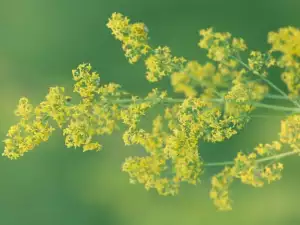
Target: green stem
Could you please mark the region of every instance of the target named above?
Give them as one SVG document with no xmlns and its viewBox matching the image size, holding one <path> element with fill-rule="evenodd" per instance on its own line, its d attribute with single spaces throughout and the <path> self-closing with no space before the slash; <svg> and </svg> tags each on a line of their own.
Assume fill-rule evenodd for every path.
<svg viewBox="0 0 300 225">
<path fill-rule="evenodd" d="M 166 99 L 151 98 L 153 99 L 148 98 L 150 99 L 140 99 L 136 100 L 128 99 L 120 99 L 112 100 L 109 102 L 116 104 L 120 104 L 135 103 L 139 104 L 145 102 L 153 102 L 172 103 L 181 103 L 185 100 L 183 99 L 165 98 Z M 263 108 L 280 111 L 291 112 L 295 112 L 300 113 L 300 108 L 293 108 L 289 107 L 266 104 L 258 102 L 249 102 L 249 104 L 259 108 Z M 210 99 L 208 100 L 203 100 L 203 101 L 219 103 L 223 103 L 225 101 L 222 99 Z"/>
<path fill-rule="evenodd" d="M 267 94 L 265 97 L 265 98 L 277 100 L 289 100 L 291 99 L 285 96 L 272 94 Z"/>
<path fill-rule="evenodd" d="M 251 104 L 256 107 L 259 108 L 265 108 L 279 111 L 294 112 L 298 112 L 298 113 L 300 112 L 300 108 L 293 108 L 281 106 L 272 105 L 256 102 L 252 102 L 249 104 Z"/>
<path fill-rule="evenodd" d="M 256 71 L 254 71 L 245 63 L 240 59 L 234 56 L 231 56 L 232 58 L 236 60 L 247 69 L 253 73 L 254 74 L 258 76 L 264 81 L 271 87 L 279 93 L 284 97 L 290 101 L 296 106 L 300 108 L 300 104 L 298 102 L 291 99 L 289 97 L 286 93 L 279 88 L 272 82 L 268 79 Z"/>
<path fill-rule="evenodd" d="M 298 154 L 300 153 L 300 150 L 295 150 L 297 151 L 291 151 L 287 152 L 272 156 L 266 157 L 256 160 L 257 163 L 260 163 L 272 160 L 278 160 L 285 157 L 293 155 Z M 233 165 L 236 163 L 233 161 L 226 161 L 222 162 L 219 162 L 205 163 L 204 166 L 207 167 L 226 166 L 227 165 Z"/>
<path fill-rule="evenodd" d="M 253 118 L 267 118 L 265 119 L 274 118 L 281 118 L 284 116 L 280 115 L 267 115 L 255 114 L 250 116 Z"/>
</svg>

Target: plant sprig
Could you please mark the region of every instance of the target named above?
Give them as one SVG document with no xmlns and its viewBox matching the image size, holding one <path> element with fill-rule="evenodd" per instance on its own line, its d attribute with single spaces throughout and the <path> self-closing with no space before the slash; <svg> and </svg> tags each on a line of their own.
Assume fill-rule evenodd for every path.
<svg viewBox="0 0 300 225">
<path fill-rule="evenodd" d="M 219 210 L 229 210 L 233 207 L 229 194 L 229 189 L 234 180 L 256 187 L 261 187 L 266 184 L 280 179 L 284 167 L 280 159 L 299 154 L 300 138 L 300 105 L 298 101 L 300 89 L 300 30 L 292 27 L 282 28 L 275 32 L 270 32 L 268 40 L 272 48 L 267 52 L 249 51 L 243 38 L 235 38 L 229 33 L 218 33 L 211 28 L 200 30 L 199 47 L 207 52 L 207 62 L 202 64 L 197 61 L 174 56 L 168 46 L 152 46 L 149 42 L 149 30 L 144 23 L 131 23 L 128 18 L 119 13 L 113 13 L 107 24 L 114 37 L 120 41 L 126 57 L 131 65 L 143 59 L 146 69 L 146 79 L 152 84 L 168 77 L 175 93 L 181 94 L 182 98 L 173 98 L 173 93 L 168 94 L 155 88 L 144 97 L 135 96 L 121 89 L 121 85 L 113 83 L 102 84 L 98 73 L 92 70 L 91 64 L 83 63 L 73 70 L 74 90 L 81 98 L 75 103 L 70 96 L 66 96 L 64 87 L 52 87 L 44 100 L 38 106 L 33 106 L 26 97 L 21 97 L 15 113 L 21 120 L 10 128 L 5 139 L 5 147 L 3 155 L 11 159 L 16 159 L 35 148 L 39 144 L 48 140 L 54 130 L 58 128 L 62 130 L 66 147 L 79 147 L 86 151 L 103 149 L 96 137 L 111 134 L 125 125 L 123 140 L 125 145 L 141 145 L 145 150 L 145 155 L 127 157 L 121 169 L 129 174 L 130 182 L 143 184 L 147 190 L 155 188 L 160 195 L 176 195 L 179 191 L 181 183 L 198 184 L 204 167 L 224 167 L 222 171 L 212 177 L 212 187 L 209 195 Z M 256 108 L 261 108 L 289 113 L 282 121 L 278 140 L 265 144 L 258 144 L 251 153 L 239 152 L 232 161 L 212 162 L 205 162 L 201 157 L 199 142 L 222 142 L 229 139 L 243 129 L 252 117 L 265 117 L 254 113 Z M 287 94 L 267 78 L 269 67 L 283 68 L 282 79 L 289 89 Z M 164 113 L 157 113 L 152 122 L 152 130 L 148 131 L 142 127 L 140 121 L 147 115 L 148 111 L 158 105 L 164 107 Z M 265 98 L 291 102 L 294 107 L 265 103 Z M 270 94 L 269 88 L 274 89 L 279 95 Z M 281 52 L 280 56 L 275 56 L 273 52 Z M 241 56 L 245 56 L 245 61 Z"/>
</svg>

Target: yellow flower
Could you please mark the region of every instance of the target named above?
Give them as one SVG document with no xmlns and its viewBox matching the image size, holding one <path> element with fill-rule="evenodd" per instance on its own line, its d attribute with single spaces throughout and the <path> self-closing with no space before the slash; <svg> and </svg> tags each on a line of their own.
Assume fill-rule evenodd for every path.
<svg viewBox="0 0 300 225">
<path fill-rule="evenodd" d="M 140 23 L 136 23 L 130 24 L 130 20 L 126 17 L 119 13 L 113 13 L 106 26 L 111 29 L 113 34 L 116 38 L 122 42 L 122 47 L 125 53 L 125 55 L 128 59 L 130 63 L 135 63 L 139 60 L 141 56 L 147 54 L 151 48 L 148 44 L 148 30 L 145 25 L 146 24 Z"/>
<path fill-rule="evenodd" d="M 131 23 L 128 18 L 119 13 L 113 13 L 107 24 L 115 38 L 121 42 L 125 55 L 130 63 L 134 63 L 143 58 L 146 68 L 146 77 L 151 83 L 169 77 L 174 91 L 184 95 L 183 98 L 169 96 L 166 90 L 153 89 L 143 97 L 132 95 L 122 89 L 120 85 L 113 83 L 103 84 L 99 74 L 93 70 L 90 64 L 84 62 L 72 71 L 74 86 L 73 91 L 80 96 L 73 97 L 65 95 L 65 87 L 51 87 L 44 100 L 34 108 L 25 97 L 20 99 L 15 114 L 20 117 L 18 122 L 10 127 L 7 133 L 3 155 L 11 159 L 16 159 L 49 139 L 56 125 L 62 130 L 67 147 L 79 147 L 86 151 L 99 151 L 103 146 L 96 140 L 99 136 L 109 134 L 124 127 L 123 140 L 126 145 L 140 145 L 144 150 L 139 156 L 127 157 L 121 169 L 129 175 L 129 182 L 143 184 L 146 190 L 154 189 L 162 196 L 177 195 L 182 183 L 197 185 L 200 181 L 204 165 L 198 143 L 205 142 L 222 142 L 238 133 L 250 119 L 255 106 L 287 110 L 290 108 L 276 107 L 261 102 L 265 97 L 269 97 L 267 84 L 274 86 L 263 75 L 267 75 L 267 69 L 271 66 L 276 65 L 283 69 L 282 78 L 288 87 L 290 97 L 297 97 L 300 92 L 300 38 L 300 30 L 289 26 L 269 34 L 269 42 L 272 46 L 269 52 L 250 51 L 247 63 L 242 62 L 247 47 L 243 39 L 234 37 L 229 33 L 217 33 L 211 28 L 200 31 L 201 39 L 198 46 L 206 50 L 210 61 L 202 65 L 196 61 L 188 61 L 182 57 L 173 56 L 169 47 L 150 47 L 149 42 L 149 30 L 144 23 Z M 219 210 L 232 210 L 230 187 L 235 180 L 254 187 L 260 187 L 280 179 L 285 166 L 278 160 L 285 156 L 299 153 L 300 145 L 300 118 L 295 107 L 290 109 L 295 113 L 281 121 L 281 129 L 278 140 L 265 144 L 259 144 L 249 153 L 238 152 L 234 160 L 226 162 L 208 163 L 207 166 L 217 166 L 224 165 L 224 169 L 212 177 L 209 195 L 213 202 Z M 152 119 L 152 127 L 142 126 L 146 121 Z M 290 152 L 282 151 L 284 145 L 291 148 Z M 286 99 L 297 103 L 297 99 Z M 159 112 L 164 108 L 163 117 Z M 251 72 L 259 77 L 251 76 Z M 156 112 L 156 106 L 160 107 Z"/>
<path fill-rule="evenodd" d="M 15 111 L 15 115 L 21 117 L 26 120 L 30 118 L 29 117 L 32 111 L 33 111 L 33 107 L 32 105 L 28 103 L 28 99 L 24 97 L 19 100 L 19 104 L 16 110 Z"/>
</svg>

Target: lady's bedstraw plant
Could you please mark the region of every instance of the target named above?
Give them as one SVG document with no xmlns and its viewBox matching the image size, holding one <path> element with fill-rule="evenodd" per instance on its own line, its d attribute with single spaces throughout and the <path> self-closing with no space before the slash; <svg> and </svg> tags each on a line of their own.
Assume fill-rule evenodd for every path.
<svg viewBox="0 0 300 225">
<path fill-rule="evenodd" d="M 173 56 L 168 46 L 153 46 L 149 44 L 148 29 L 143 23 L 131 23 L 128 18 L 119 13 L 113 13 L 107 24 L 115 38 L 120 41 L 128 61 L 133 64 L 140 60 L 144 61 L 146 69 L 146 77 L 149 82 L 158 82 L 165 77 L 169 78 L 174 91 L 182 94 L 183 98 L 168 97 L 167 92 L 154 89 L 145 97 L 134 96 L 122 90 L 120 85 L 114 83 L 102 84 L 98 73 L 93 71 L 90 64 L 81 64 L 72 72 L 75 83 L 74 90 L 82 97 L 77 104 L 72 102 L 70 97 L 65 95 L 63 86 L 50 88 L 45 100 L 35 107 L 24 97 L 20 99 L 15 114 L 20 117 L 20 121 L 9 129 L 3 155 L 11 159 L 16 159 L 48 139 L 54 130 L 54 122 L 62 129 L 67 147 L 82 147 L 84 151 L 93 150 L 98 151 L 102 147 L 95 138 L 100 135 L 110 134 L 125 123 L 126 127 L 123 137 L 125 145 L 139 144 L 146 150 L 146 156 L 134 156 L 126 159 L 121 169 L 128 173 L 131 183 L 142 183 L 147 190 L 154 188 L 160 195 L 176 195 L 182 182 L 197 185 L 205 167 L 217 166 L 224 167 L 221 172 L 212 177 L 212 187 L 209 195 L 219 210 L 231 210 L 231 201 L 229 195 L 229 187 L 234 180 L 256 187 L 279 180 L 284 166 L 280 161 L 283 157 L 300 154 L 300 104 L 297 98 L 300 90 L 300 30 L 292 27 L 281 28 L 276 32 L 269 33 L 268 40 L 272 47 L 268 52 L 248 51 L 244 39 L 232 37 L 230 33 L 215 32 L 212 28 L 201 30 L 199 47 L 207 51 L 208 62 L 203 64 L 180 57 Z M 264 108 L 291 113 L 282 122 L 278 140 L 265 144 L 260 144 L 250 153 L 239 152 L 233 161 L 212 163 L 203 162 L 198 146 L 200 142 L 221 142 L 230 138 L 241 130 L 249 120 L 255 108 Z M 144 130 L 139 123 L 149 109 L 164 106 L 164 113 L 157 115 L 153 121 L 153 127 L 151 133 Z M 282 79 L 287 85 L 288 93 L 283 92 L 268 79 L 268 70 L 271 66 L 283 69 Z M 286 100 L 292 103 L 292 108 L 262 103 L 267 98 Z M 268 89 L 273 89 L 277 94 L 270 94 Z"/>
</svg>

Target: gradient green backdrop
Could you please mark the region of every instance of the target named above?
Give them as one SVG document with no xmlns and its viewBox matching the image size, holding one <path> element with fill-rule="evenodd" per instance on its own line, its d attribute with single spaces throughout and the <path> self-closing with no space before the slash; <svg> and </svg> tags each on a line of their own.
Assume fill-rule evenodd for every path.
<svg viewBox="0 0 300 225">
<path fill-rule="evenodd" d="M 250 49 L 267 50 L 266 38 L 268 31 L 284 26 L 291 25 L 300 27 L 300 0 L 175 0 L 171 1 L 157 0 L 85 0 L 0 0 L 0 138 L 4 139 L 9 126 L 16 122 L 13 112 L 20 96 L 26 96 L 36 103 L 42 100 L 50 86 L 60 85 L 68 87 L 70 92 L 72 88 L 71 70 L 82 62 L 90 62 L 100 73 L 103 82 L 113 81 L 122 84 L 124 88 L 138 95 L 145 95 L 153 86 L 146 82 L 142 63 L 135 65 L 128 64 L 121 50 L 119 42 L 115 41 L 105 25 L 109 16 L 115 11 L 123 13 L 135 21 L 144 21 L 149 28 L 152 43 L 170 46 L 175 55 L 182 56 L 204 62 L 204 54 L 197 46 L 199 29 L 213 26 L 219 31 L 227 31 L 246 39 Z M 249 225 L 295 225 L 300 224 L 300 191 L 299 166 L 300 158 L 296 157 L 284 160 L 286 169 L 282 180 L 262 189 L 256 189 L 236 183 L 232 189 L 234 202 L 234 211 L 225 213 L 217 212 L 208 196 L 209 186 L 209 178 L 217 169 L 206 170 L 202 184 L 195 186 L 184 185 L 177 197 L 166 197 L 158 196 L 155 191 L 148 192 L 140 185 L 129 185 L 127 174 L 120 171 L 122 162 L 126 156 L 133 155 L 142 150 L 138 147 L 124 147 L 119 134 L 101 139 L 105 149 L 99 153 L 94 152 L 82 153 L 80 149 L 67 149 L 58 130 L 48 143 L 43 144 L 16 162 L 0 157 L 0 225 L 181 225 L 185 224 L 194 225 L 238 224 Z M 249 151 L 258 143 L 277 139 L 280 117 L 265 119 L 254 119 L 240 134 L 223 144 L 201 144 L 200 148 L 204 159 L 208 161 L 230 160 L 238 150 Z M 275 71 L 271 76 L 273 81 L 279 83 L 279 74 Z M 259 113 L 271 113 L 266 110 Z"/>
</svg>

